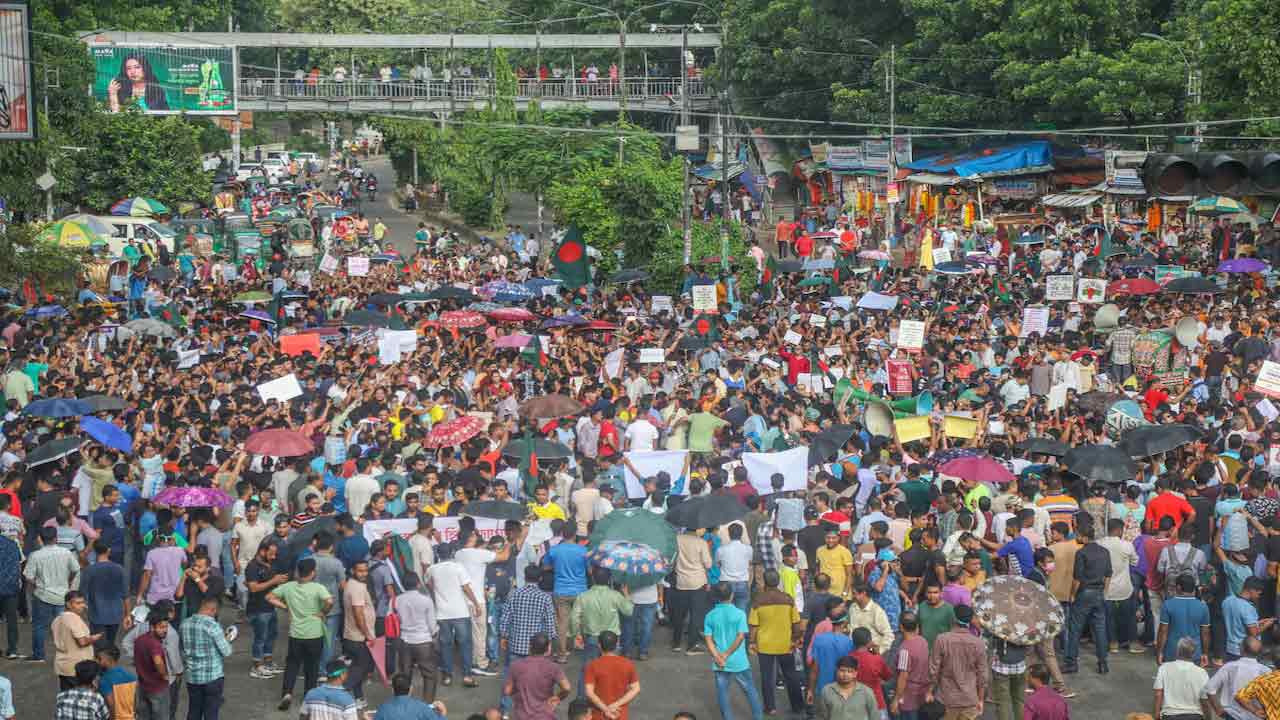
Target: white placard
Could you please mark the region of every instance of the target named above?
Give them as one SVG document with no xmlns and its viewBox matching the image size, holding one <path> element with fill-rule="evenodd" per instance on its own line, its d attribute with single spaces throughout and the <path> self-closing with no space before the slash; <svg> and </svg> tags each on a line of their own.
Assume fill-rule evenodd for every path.
<svg viewBox="0 0 1280 720">
<path fill-rule="evenodd" d="M 392 519 L 367 521 L 363 525 L 363 535 L 367 542 L 371 543 L 375 540 L 380 539 L 392 534 L 399 535 L 407 539 L 417 531 L 417 519 Z M 434 517 L 432 525 L 437 542 L 453 542 L 457 540 L 459 529 L 459 517 Z M 474 517 L 477 532 L 486 539 L 502 533 L 504 521 L 498 519 Z"/>
<path fill-rule="evenodd" d="M 611 379 L 619 377 L 622 369 L 624 352 L 625 348 L 617 348 L 606 356 L 603 369 L 604 374 Z"/>
<path fill-rule="evenodd" d="M 1280 363 L 1269 360 L 1264 360 L 1254 384 L 1254 390 L 1272 398 L 1280 398 Z"/>
<path fill-rule="evenodd" d="M 925 333 L 925 322 L 914 320 L 902 320 L 899 325 L 897 340 L 897 347 L 906 350 L 922 350 Z"/>
<path fill-rule="evenodd" d="M 822 328 L 826 326 L 827 322 L 827 318 L 825 316 L 815 313 L 810 314 L 808 319 L 811 326 L 817 328 Z"/>
<path fill-rule="evenodd" d="M 349 256 L 347 259 L 347 272 L 350 277 L 361 277 L 368 275 L 370 264 L 370 258 L 362 256 Z"/>
<path fill-rule="evenodd" d="M 639 356 L 639 362 L 643 364 L 648 363 L 661 363 L 665 362 L 665 350 L 662 348 L 641 348 Z"/>
<path fill-rule="evenodd" d="M 672 296 L 664 295 L 656 295 L 651 297 L 651 311 L 655 314 L 664 311 L 669 312 L 673 312 L 673 307 Z"/>
<path fill-rule="evenodd" d="M 540 286 L 540 293 L 542 297 L 557 297 L 560 288 L 560 284 L 549 284 Z"/>
<path fill-rule="evenodd" d="M 765 357 L 760 360 L 760 363 L 774 370 L 777 370 L 781 368 L 781 364 L 775 360 L 769 357 Z"/>
<path fill-rule="evenodd" d="M 406 330 L 398 331 L 394 330 L 380 329 L 379 332 L 383 336 L 391 338 L 397 343 L 402 354 L 411 354 L 417 350 L 418 338 L 417 332 L 413 330 Z"/>
<path fill-rule="evenodd" d="M 1107 284 L 1105 280 L 1093 278 L 1080 278 L 1077 284 L 1077 300 L 1082 303 L 1099 304 L 1105 302 L 1106 290 Z"/>
<path fill-rule="evenodd" d="M 1047 398 L 1047 403 L 1046 407 L 1047 411 L 1051 412 L 1065 406 L 1067 396 L 1068 386 L 1066 383 L 1061 383 L 1050 388 Z"/>
<path fill-rule="evenodd" d="M 827 299 L 832 305 L 843 310 L 847 311 L 851 310 L 852 306 L 853 298 L 849 296 L 832 296 Z"/>
<path fill-rule="evenodd" d="M 287 375 L 267 382 L 257 386 L 257 390 L 264 403 L 273 400 L 285 402 L 302 395 L 303 391 L 295 374 L 291 373 Z"/>
<path fill-rule="evenodd" d="M 1033 333 L 1037 333 L 1041 338 L 1048 332 L 1049 312 L 1048 308 L 1040 306 L 1028 307 L 1024 309 L 1021 330 L 1021 337 L 1028 337 Z"/>
<path fill-rule="evenodd" d="M 637 499 L 644 497 L 643 478 L 656 476 L 660 472 L 667 471 L 672 483 L 672 494 L 683 495 L 687 494 L 687 487 L 678 485 L 688 451 L 684 450 L 664 451 L 632 451 L 624 454 L 630 466 L 624 462 L 625 482 L 628 498 Z M 632 472 L 632 466 L 642 475 L 638 476 Z"/>
<path fill-rule="evenodd" d="M 1265 418 L 1267 422 L 1273 422 L 1280 414 L 1280 410 L 1271 402 L 1269 398 L 1262 398 L 1254 406 L 1257 411 Z"/>
<path fill-rule="evenodd" d="M 333 274 L 339 269 L 339 262 L 336 256 L 326 253 L 322 258 L 319 265 L 319 270 L 326 273 Z"/>
<path fill-rule="evenodd" d="M 691 290 L 692 300 L 692 305 L 695 312 L 704 312 L 713 313 L 717 311 L 716 294 L 716 285 L 704 284 L 706 285 L 694 285 Z"/>
<path fill-rule="evenodd" d="M 843 349 L 839 346 L 829 346 L 824 349 L 824 353 L 829 357 L 835 357 L 843 355 Z"/>
<path fill-rule="evenodd" d="M 200 363 L 201 357 L 201 352 L 198 348 L 191 350 L 178 350 L 178 369 L 188 369 L 194 367 Z"/>
<path fill-rule="evenodd" d="M 800 446 L 783 452 L 765 453 L 743 453 L 742 462 L 747 471 L 749 480 L 760 496 L 774 493 L 770 477 L 775 473 L 780 473 L 784 476 L 783 492 L 806 490 L 808 467 L 808 447 Z"/>
<path fill-rule="evenodd" d="M 788 330 L 783 339 L 785 343 L 797 345 L 803 340 L 802 336 L 797 332 L 793 330 Z"/>
<path fill-rule="evenodd" d="M 1065 274 L 1048 275 L 1045 280 L 1046 284 L 1045 299 L 1049 301 L 1070 301 L 1075 297 L 1074 288 L 1074 276 Z"/>
<path fill-rule="evenodd" d="M 395 364 L 401 361 L 402 355 L 399 340 L 388 335 L 384 334 L 379 336 L 378 341 L 378 353 L 380 365 L 390 365 Z"/>
<path fill-rule="evenodd" d="M 950 249 L 945 247 L 941 247 L 932 249 L 932 260 L 935 265 L 952 261 L 952 257 Z"/>
</svg>

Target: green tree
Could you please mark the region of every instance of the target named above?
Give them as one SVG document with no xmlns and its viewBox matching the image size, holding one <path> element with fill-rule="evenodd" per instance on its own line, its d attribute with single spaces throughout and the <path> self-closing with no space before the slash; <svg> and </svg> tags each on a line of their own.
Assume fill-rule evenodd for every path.
<svg viewBox="0 0 1280 720">
<path fill-rule="evenodd" d="M 652 277 L 650 288 L 674 294 L 679 292 L 683 279 L 683 236 L 677 226 L 658 238 L 651 261 L 646 265 Z M 743 227 L 734 220 L 729 226 L 729 253 L 733 259 L 729 267 L 737 278 L 738 298 L 747 297 L 756 287 L 756 273 L 753 260 L 747 253 L 748 247 L 744 239 Z M 691 257 L 695 264 L 706 258 L 721 256 L 720 228 L 723 221 L 718 218 L 708 223 L 697 222 L 691 227 L 692 250 Z"/>
</svg>

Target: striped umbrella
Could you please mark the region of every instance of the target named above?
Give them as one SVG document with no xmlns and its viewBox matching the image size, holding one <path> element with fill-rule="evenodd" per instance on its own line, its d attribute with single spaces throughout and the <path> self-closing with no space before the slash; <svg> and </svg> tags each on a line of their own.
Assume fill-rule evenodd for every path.
<svg viewBox="0 0 1280 720">
<path fill-rule="evenodd" d="M 149 217 L 157 215 L 164 215 L 169 213 L 168 207 L 153 199 L 140 197 L 123 198 L 111 206 L 109 211 L 111 215 L 133 217 Z"/>
<path fill-rule="evenodd" d="M 80 248 L 88 248 L 91 244 L 104 242 L 103 238 L 91 230 L 87 225 L 74 221 L 63 220 L 52 223 L 42 230 L 37 237 L 38 241 L 52 243 L 63 247 Z"/>
<path fill-rule="evenodd" d="M 483 326 L 487 324 L 484 316 L 477 312 L 465 311 L 446 311 L 440 315 L 438 322 L 440 326 L 448 328 L 473 328 Z"/>
<path fill-rule="evenodd" d="M 1203 198 L 1196 201 L 1189 210 L 1194 214 L 1206 216 L 1217 216 L 1249 212 L 1248 208 L 1238 201 L 1227 197 L 1220 196 L 1209 198 Z"/>
</svg>

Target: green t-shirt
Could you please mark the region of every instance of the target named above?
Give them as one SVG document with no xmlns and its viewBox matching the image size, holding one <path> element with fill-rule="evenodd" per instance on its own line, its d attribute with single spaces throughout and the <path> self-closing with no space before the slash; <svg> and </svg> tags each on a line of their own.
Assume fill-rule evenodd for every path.
<svg viewBox="0 0 1280 720">
<path fill-rule="evenodd" d="M 709 452 L 713 450 L 712 443 L 714 432 L 719 428 L 730 423 L 710 413 L 700 412 L 690 415 L 689 422 L 688 449 L 695 452 Z"/>
<path fill-rule="evenodd" d="M 290 618 L 289 637 L 299 639 L 312 639 L 324 637 L 324 604 L 331 596 L 328 590 L 321 584 L 313 581 L 304 583 L 291 581 L 273 589 L 272 594 L 287 604 Z"/>
<path fill-rule="evenodd" d="M 930 483 L 924 480 L 918 479 L 914 480 L 908 480 L 897 485 L 897 489 L 902 492 L 912 512 L 927 512 L 931 504 L 931 493 L 932 487 Z"/>
<path fill-rule="evenodd" d="M 984 484 L 979 484 L 974 488 L 967 492 L 964 498 L 965 506 L 972 512 L 978 512 L 978 503 L 980 498 L 985 497 L 992 498 L 991 488 Z"/>
<path fill-rule="evenodd" d="M 948 631 L 954 626 L 956 619 L 953 605 L 944 602 L 935 608 L 922 601 L 917 608 L 917 612 L 921 634 L 932 647 L 934 641 L 937 636 Z"/>
</svg>

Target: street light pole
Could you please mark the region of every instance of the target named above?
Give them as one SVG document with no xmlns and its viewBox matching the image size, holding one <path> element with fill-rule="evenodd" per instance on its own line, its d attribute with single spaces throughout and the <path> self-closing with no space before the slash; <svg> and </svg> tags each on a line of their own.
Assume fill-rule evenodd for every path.
<svg viewBox="0 0 1280 720">
<path fill-rule="evenodd" d="M 1179 43 L 1163 36 L 1153 33 L 1140 33 L 1140 36 L 1169 44 L 1176 50 L 1183 61 L 1187 71 L 1187 81 L 1185 93 L 1187 107 L 1184 112 L 1184 116 L 1188 121 L 1193 137 L 1193 151 L 1198 151 L 1202 143 L 1203 129 L 1197 118 L 1201 97 L 1201 71 L 1197 65 L 1193 65 Z"/>
<path fill-rule="evenodd" d="M 889 57 L 889 63 L 886 69 L 886 79 L 888 84 L 889 100 L 889 145 L 887 157 L 886 196 L 886 234 L 889 247 L 893 248 L 896 225 L 896 203 L 890 201 L 889 194 L 889 186 L 896 182 L 896 73 L 895 69 L 896 61 L 896 43 L 891 43 Z"/>
<path fill-rule="evenodd" d="M 692 246 L 690 187 L 690 164 L 688 152 L 682 153 L 683 163 L 682 209 L 683 246 L 683 262 L 686 266 L 691 262 Z M 681 126 L 687 126 L 689 122 L 688 69 L 686 65 L 686 59 L 688 51 L 688 26 L 684 24 L 681 28 L 682 38 L 681 51 L 678 65 L 681 73 Z"/>
</svg>

